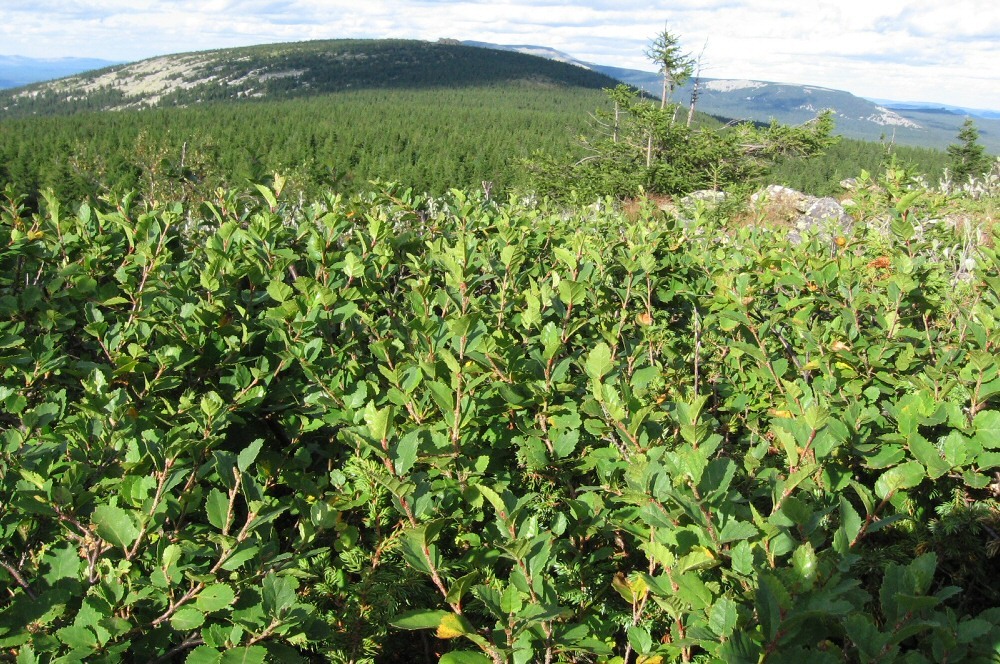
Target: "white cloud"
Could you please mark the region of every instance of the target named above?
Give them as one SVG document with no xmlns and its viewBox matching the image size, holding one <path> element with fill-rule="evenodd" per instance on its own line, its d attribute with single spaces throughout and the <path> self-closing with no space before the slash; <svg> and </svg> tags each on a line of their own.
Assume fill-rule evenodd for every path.
<svg viewBox="0 0 1000 664">
<path fill-rule="evenodd" d="M 589 62 L 652 70 L 642 52 L 666 20 L 688 50 L 698 54 L 707 41 L 705 75 L 715 77 L 786 81 L 848 90 L 857 94 L 906 100 L 924 100 L 1000 109 L 1000 68 L 996 65 L 1000 40 L 1000 11 L 991 0 L 830 0 L 793 4 L 785 0 L 677 0 L 673 1 L 595 0 L 589 2 L 506 0 L 142 0 L 5 0 L 0 12 L 0 48 L 4 53 L 42 57 L 72 56 L 132 60 L 169 53 L 263 43 L 311 39 L 399 37 L 434 40 L 440 37 L 550 46 Z"/>
</svg>

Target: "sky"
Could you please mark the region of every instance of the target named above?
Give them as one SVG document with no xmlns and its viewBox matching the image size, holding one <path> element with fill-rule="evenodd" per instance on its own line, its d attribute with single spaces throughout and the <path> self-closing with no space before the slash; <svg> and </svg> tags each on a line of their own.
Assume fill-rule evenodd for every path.
<svg viewBox="0 0 1000 664">
<path fill-rule="evenodd" d="M 561 2 L 557 0 L 352 0 L 0 0 L 0 54 L 34 57 L 90 57 L 129 62 L 160 55 L 255 44 L 334 38 L 409 38 L 434 41 L 440 38 L 548 46 L 587 62 L 652 71 L 656 69 L 643 54 L 654 37 L 665 28 L 679 37 L 682 47 L 695 56 L 702 54 L 703 76 L 807 84 L 844 90 L 869 98 L 943 103 L 972 108 L 1000 110 L 1000 2 L 991 0 L 707 0 Z"/>
</svg>

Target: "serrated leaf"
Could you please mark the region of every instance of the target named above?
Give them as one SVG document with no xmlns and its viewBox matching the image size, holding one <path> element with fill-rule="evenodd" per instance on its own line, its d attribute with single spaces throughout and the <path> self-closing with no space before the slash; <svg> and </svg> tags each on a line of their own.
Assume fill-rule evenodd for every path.
<svg viewBox="0 0 1000 664">
<path fill-rule="evenodd" d="M 720 597 L 711 607 L 708 614 L 709 622 L 709 629 L 721 638 L 726 638 L 730 636 L 735 629 L 738 618 L 737 604 L 727 597 Z"/>
<path fill-rule="evenodd" d="M 561 332 L 558 326 L 556 326 L 554 322 L 550 321 L 542 328 L 540 338 L 543 348 L 543 359 L 550 360 L 558 350 L 561 344 Z"/>
<path fill-rule="evenodd" d="M 593 379 L 599 379 L 611 371 L 613 366 L 611 349 L 606 343 L 601 342 L 594 346 L 588 354 L 586 365 L 586 373 Z"/>
<path fill-rule="evenodd" d="M 234 571 L 257 555 L 259 551 L 259 547 L 255 545 L 249 545 L 245 543 L 239 546 L 226 560 L 221 567 L 227 571 Z"/>
<path fill-rule="evenodd" d="M 83 562 L 76 548 L 68 544 L 62 547 L 53 549 L 43 558 L 43 562 L 49 564 L 49 572 L 44 575 L 45 580 L 51 585 L 64 578 L 79 579 Z"/>
<path fill-rule="evenodd" d="M 205 620 L 205 617 L 203 612 L 194 607 L 185 606 L 179 609 L 171 616 L 170 621 L 172 627 L 178 631 L 189 631 L 201 627 Z"/>
<path fill-rule="evenodd" d="M 205 613 L 211 613 L 222 609 L 232 604 L 235 599 L 235 593 L 230 585 L 223 583 L 218 583 L 207 586 L 198 595 L 195 604 L 197 608 Z"/>
<path fill-rule="evenodd" d="M 410 471 L 416 459 L 419 448 L 421 432 L 418 430 L 412 430 L 400 438 L 398 442 L 391 449 L 394 468 L 397 475 L 404 475 Z"/>
<path fill-rule="evenodd" d="M 974 419 L 974 425 L 976 429 L 975 439 L 985 448 L 990 449 L 1000 448 L 1000 412 L 991 410 L 978 412 Z"/>
<path fill-rule="evenodd" d="M 730 553 L 733 570 L 739 574 L 746 576 L 753 574 L 755 569 L 753 552 L 750 543 L 746 540 L 738 542 L 731 550 Z"/>
<path fill-rule="evenodd" d="M 88 627 L 72 625 L 60 629 L 55 632 L 56 637 L 63 643 L 73 649 L 91 649 L 96 648 L 98 644 L 96 634 Z"/>
<path fill-rule="evenodd" d="M 292 577 L 269 573 L 264 578 L 262 584 L 263 590 L 262 594 L 264 609 L 268 614 L 277 614 L 291 607 L 296 602 L 296 590 L 299 583 Z"/>
<path fill-rule="evenodd" d="M 290 286 L 277 279 L 272 279 L 265 290 L 269 296 L 279 303 L 285 302 L 294 292 Z"/>
<path fill-rule="evenodd" d="M 37 664 L 38 660 L 34 650 L 31 645 L 25 645 L 19 649 L 15 662 L 15 664 Z"/>
<path fill-rule="evenodd" d="M 688 554 L 678 559 L 676 566 L 676 570 L 681 573 L 689 571 L 711 568 L 719 564 L 719 561 L 711 551 L 705 547 L 701 546 L 694 546 Z"/>
<path fill-rule="evenodd" d="M 370 434 L 376 441 L 380 441 L 384 440 L 388 437 L 393 416 L 393 410 L 391 406 L 387 406 L 380 409 L 376 408 L 374 402 L 370 401 L 366 406 L 364 413 L 364 419 Z"/>
<path fill-rule="evenodd" d="M 448 590 L 446 600 L 450 603 L 455 603 L 460 604 L 467 591 L 479 580 L 480 576 L 479 571 L 474 571 L 463 576 L 455 581 Z"/>
<path fill-rule="evenodd" d="M 779 596 L 775 593 L 772 583 L 763 582 L 758 585 L 754 603 L 758 621 L 765 639 L 768 643 L 774 639 L 778 631 L 781 620 L 781 610 Z M 767 579 L 777 583 L 777 581 L 767 577 L 762 576 L 761 581 Z"/>
<path fill-rule="evenodd" d="M 912 434 L 908 440 L 908 445 L 911 452 L 916 459 L 926 467 L 927 476 L 933 479 L 943 476 L 951 470 L 951 465 L 943 459 L 939 450 L 922 436 L 918 434 Z"/>
<path fill-rule="evenodd" d="M 194 649 L 190 652 L 185 660 L 185 664 L 218 664 L 222 656 L 222 652 L 206 645 L 202 645 Z"/>
<path fill-rule="evenodd" d="M 91 519 L 96 527 L 97 534 L 107 542 L 122 549 L 126 549 L 134 543 L 139 534 L 139 530 L 129 512 L 116 506 L 106 505 L 99 505 L 93 512 Z"/>
<path fill-rule="evenodd" d="M 229 499 L 227 495 L 217 488 L 213 488 L 206 497 L 206 513 L 209 523 L 214 527 L 220 530 L 225 528 L 227 521 L 229 506 Z"/>
<path fill-rule="evenodd" d="M 258 190 L 268 204 L 271 211 L 275 211 L 277 208 L 277 201 L 275 193 L 271 191 L 271 189 L 262 184 L 254 183 L 254 187 Z"/>
<path fill-rule="evenodd" d="M 648 653 L 652 648 L 652 638 L 648 630 L 640 626 L 636 625 L 628 628 L 627 633 L 628 640 L 633 649 L 640 655 Z"/>
<path fill-rule="evenodd" d="M 863 523 L 862 519 L 849 501 L 845 498 L 841 496 L 840 503 L 841 528 L 844 532 L 848 543 L 853 542 L 860 531 Z"/>
<path fill-rule="evenodd" d="M 741 522 L 730 519 L 725 525 L 719 534 L 719 542 L 724 543 L 733 541 L 750 539 L 756 536 L 759 531 L 754 525 L 748 522 Z"/>
<path fill-rule="evenodd" d="M 264 664 L 267 657 L 267 650 L 261 646 L 251 646 L 228 649 L 221 655 L 220 664 Z"/>
<path fill-rule="evenodd" d="M 562 279 L 559 283 L 557 288 L 560 300 L 567 306 L 575 306 L 585 301 L 586 297 L 586 284 L 568 279 Z"/>
<path fill-rule="evenodd" d="M 258 438 L 252 442 L 237 455 L 237 467 L 242 472 L 246 472 L 255 461 L 263 445 L 263 440 Z"/>
<path fill-rule="evenodd" d="M 925 469 L 921 464 L 915 461 L 911 461 L 892 468 L 882 474 L 876 482 L 875 491 L 878 496 L 883 499 L 897 491 L 915 487 L 926 477 Z"/>
<path fill-rule="evenodd" d="M 519 590 L 513 585 L 508 585 L 505 589 L 501 597 L 500 607 L 502 612 L 508 614 L 516 613 L 520 611 L 523 605 L 523 599 Z"/>
</svg>

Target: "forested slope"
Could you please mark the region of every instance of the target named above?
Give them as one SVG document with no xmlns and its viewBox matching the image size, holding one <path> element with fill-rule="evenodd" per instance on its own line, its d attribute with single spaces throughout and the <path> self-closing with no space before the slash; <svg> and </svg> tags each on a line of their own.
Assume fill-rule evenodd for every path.
<svg viewBox="0 0 1000 664">
<path fill-rule="evenodd" d="M 584 68 L 524 54 L 471 47 L 449 42 L 435 43 L 411 40 L 330 40 L 266 45 L 164 56 L 0 93 L 0 118 L 134 108 L 186 106 L 210 102 L 257 99 L 284 99 L 360 89 L 383 89 L 450 88 L 530 82 L 549 86 L 597 89 L 614 85 L 615 79 Z"/>
</svg>

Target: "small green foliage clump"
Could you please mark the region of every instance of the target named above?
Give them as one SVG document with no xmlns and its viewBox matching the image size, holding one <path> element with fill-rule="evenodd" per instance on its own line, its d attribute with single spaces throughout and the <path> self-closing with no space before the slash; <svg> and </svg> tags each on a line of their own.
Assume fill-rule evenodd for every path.
<svg viewBox="0 0 1000 664">
<path fill-rule="evenodd" d="M 9 189 L 0 206 L 0 660 L 22 662 L 439 661 L 447 663 L 598 662 L 996 662 L 1000 656 L 1000 581 L 997 576 L 1000 448 L 1000 261 L 994 236 L 967 249 L 963 274 L 938 273 L 934 262 L 961 237 L 927 219 L 938 204 L 909 186 L 866 183 L 866 221 L 886 217 L 883 232 L 793 244 L 776 229 L 727 226 L 715 217 L 673 218 L 648 205 L 629 218 L 609 202 L 576 210 L 518 199 L 503 203 L 456 189 L 434 199 L 395 187 L 309 203 L 287 198 L 277 177 L 273 185 L 225 192 L 184 204 L 115 196 L 71 209 L 49 195 L 35 214 Z"/>
<path fill-rule="evenodd" d="M 641 96 L 638 91 L 623 84 L 605 91 L 612 108 L 597 111 L 592 134 L 580 138 L 586 156 L 570 160 L 541 153 L 526 161 L 532 188 L 547 195 L 564 200 L 573 195 L 584 199 L 609 195 L 619 198 L 635 197 L 642 192 L 670 195 L 684 194 L 703 189 L 722 190 L 754 181 L 781 159 L 813 157 L 838 140 L 831 135 L 833 128 L 832 112 L 821 112 L 813 121 L 795 128 L 773 122 L 766 128 L 747 122 L 722 127 L 705 124 L 693 127 L 677 120 L 677 104 L 661 105 Z"/>
</svg>

